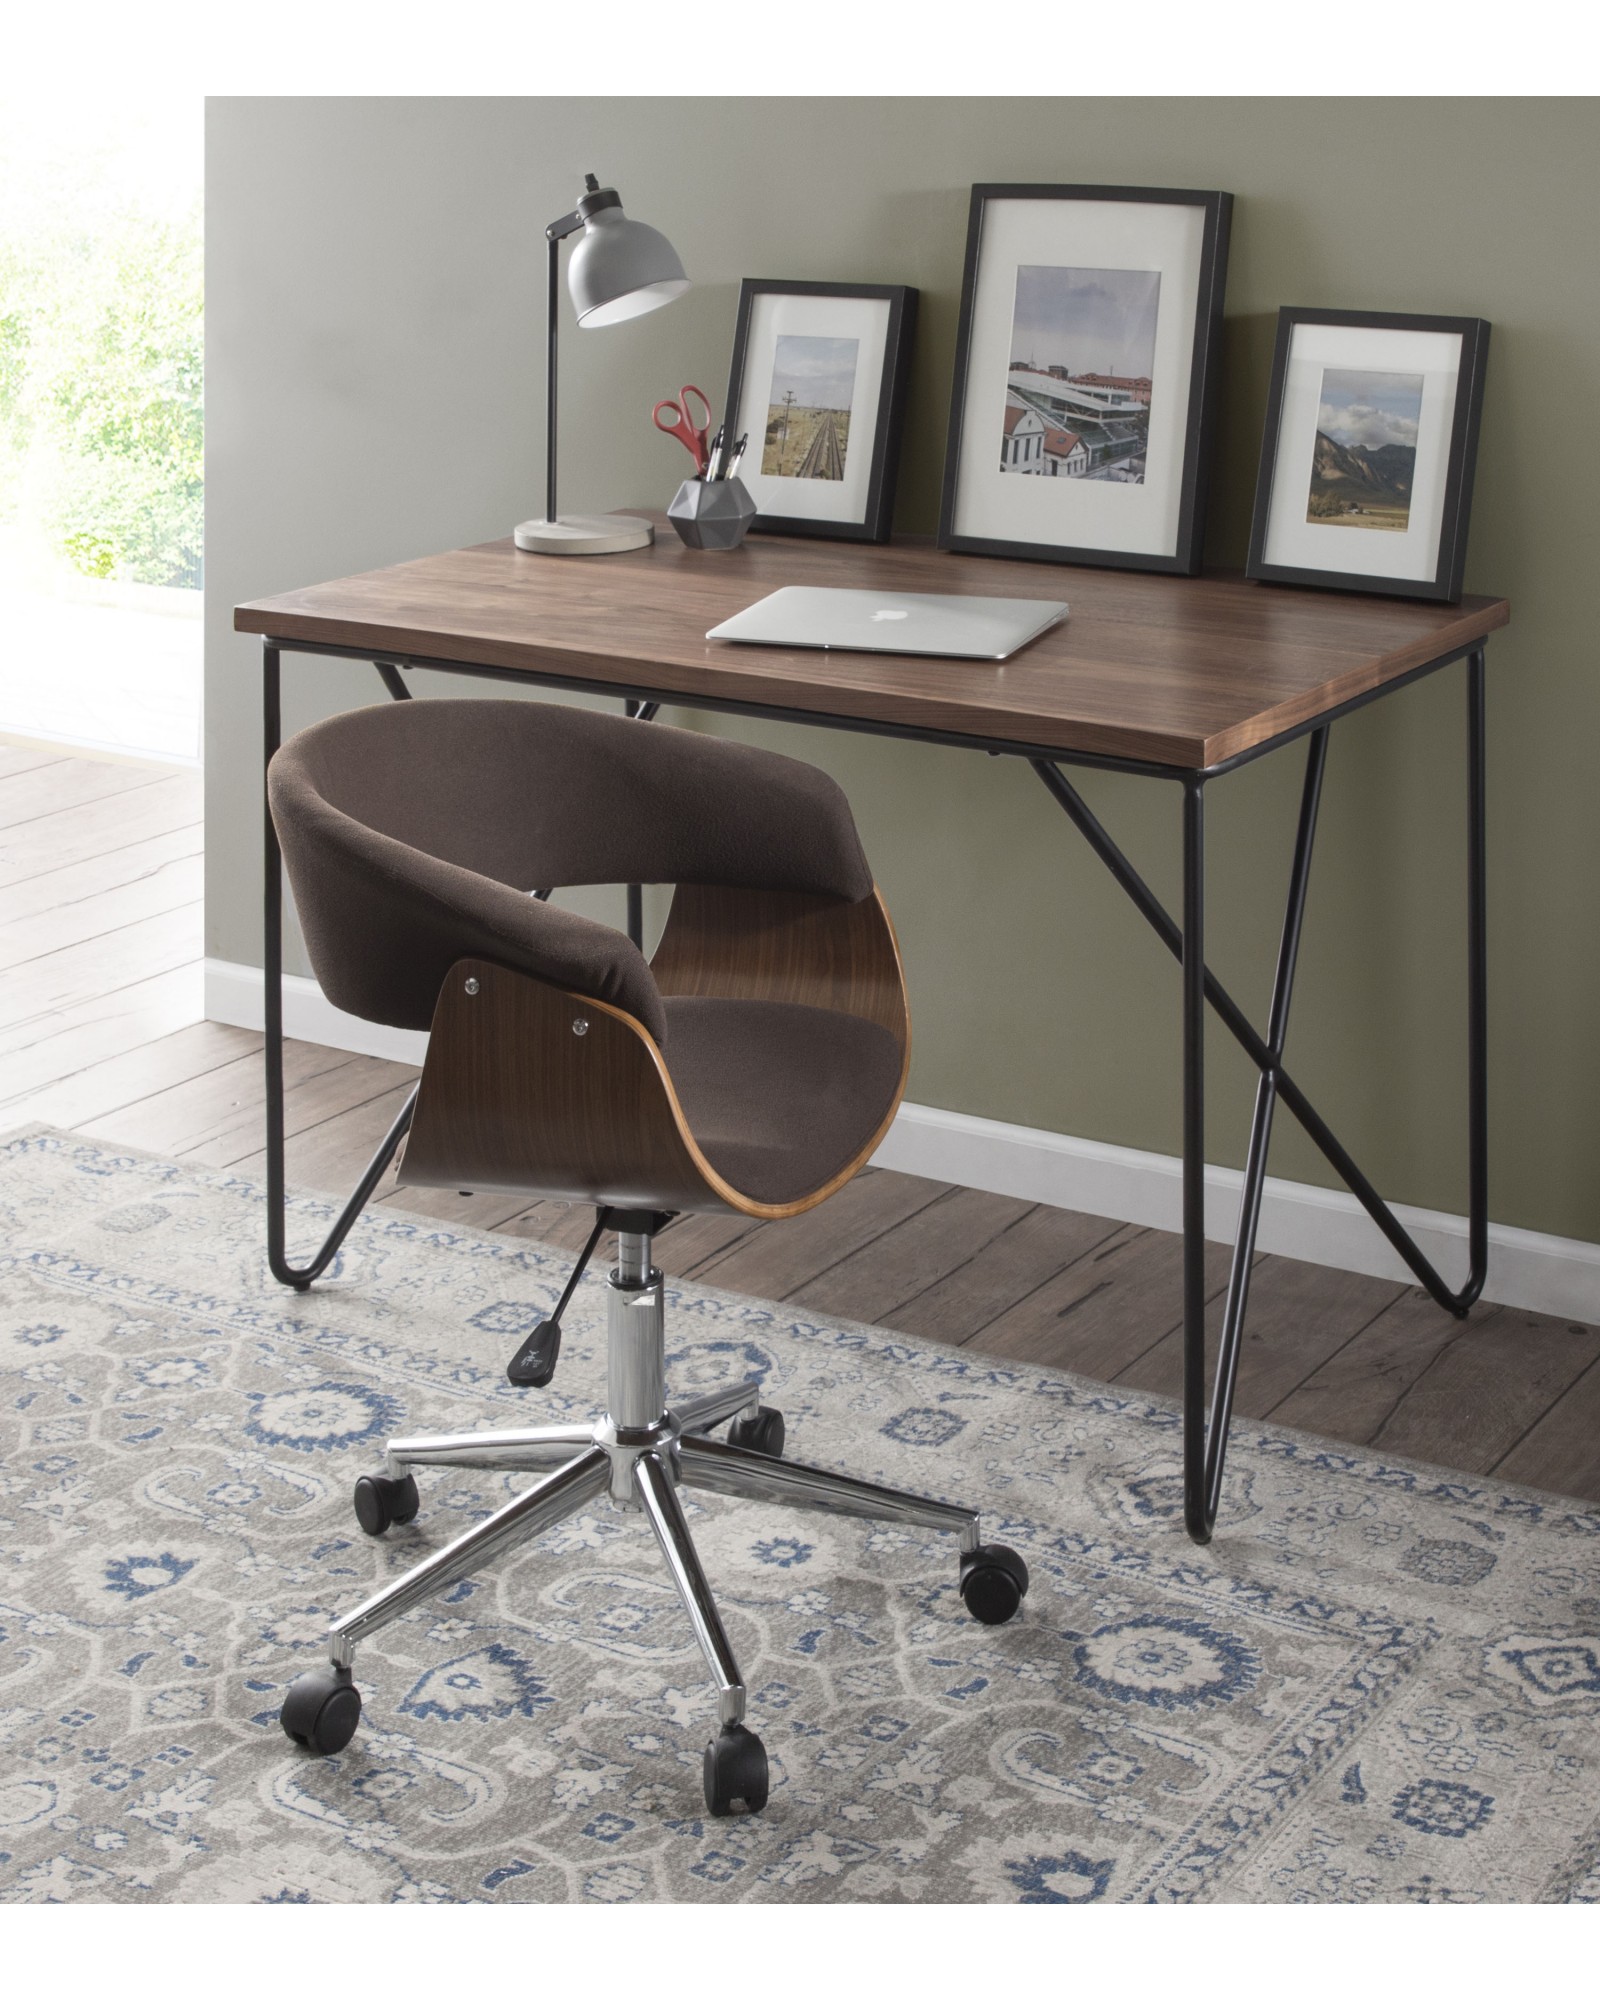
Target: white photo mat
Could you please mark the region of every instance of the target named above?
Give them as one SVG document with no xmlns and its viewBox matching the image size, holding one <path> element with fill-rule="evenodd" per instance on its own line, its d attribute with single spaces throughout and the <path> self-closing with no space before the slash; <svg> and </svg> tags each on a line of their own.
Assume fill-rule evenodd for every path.
<svg viewBox="0 0 1600 2000">
<path fill-rule="evenodd" d="M 758 291 L 751 308 L 734 434 L 749 437 L 740 477 L 762 515 L 848 523 L 865 522 L 874 454 L 891 311 L 889 300 Z M 843 479 L 827 480 L 772 477 L 760 471 L 778 337 L 791 335 L 854 339 L 858 342 Z"/>
<path fill-rule="evenodd" d="M 1436 576 L 1461 365 L 1462 339 L 1458 333 L 1301 322 L 1293 327 L 1284 380 L 1263 559 L 1270 566 L 1427 582 Z M 1324 369 L 1421 375 L 1423 383 L 1408 522 L 1405 530 L 1381 531 L 1308 520 L 1307 516 Z"/>
<path fill-rule="evenodd" d="M 953 527 L 955 536 L 1170 557 L 1177 553 L 1198 299 L 1203 272 L 1206 210 L 1194 204 L 996 198 L 984 204 L 966 373 Z M 1018 268 L 1027 264 L 1160 273 L 1145 480 L 1139 484 L 1096 480 L 1019 478 L 1003 473 L 998 462 L 1008 384 Z"/>
</svg>

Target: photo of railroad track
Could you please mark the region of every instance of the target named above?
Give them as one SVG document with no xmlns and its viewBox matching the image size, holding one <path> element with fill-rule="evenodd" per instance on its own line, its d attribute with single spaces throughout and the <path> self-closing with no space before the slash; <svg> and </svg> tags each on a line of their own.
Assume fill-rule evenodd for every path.
<svg viewBox="0 0 1600 2000">
<path fill-rule="evenodd" d="M 806 335 L 780 335 L 776 340 L 761 469 L 769 477 L 836 481 L 844 479 L 859 343 L 856 339 Z"/>
</svg>

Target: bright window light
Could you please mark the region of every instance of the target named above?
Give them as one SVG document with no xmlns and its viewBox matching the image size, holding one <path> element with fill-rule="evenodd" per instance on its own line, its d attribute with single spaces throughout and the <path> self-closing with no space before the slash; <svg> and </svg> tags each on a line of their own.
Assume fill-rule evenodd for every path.
<svg viewBox="0 0 1600 2000">
<path fill-rule="evenodd" d="M 141 91 L 137 103 L 61 97 L 0 99 L 0 615 L 7 639 L 0 651 L 0 734 L 193 763 L 200 753 L 202 523 L 202 229 L 203 107 L 196 96 L 168 103 Z"/>
</svg>

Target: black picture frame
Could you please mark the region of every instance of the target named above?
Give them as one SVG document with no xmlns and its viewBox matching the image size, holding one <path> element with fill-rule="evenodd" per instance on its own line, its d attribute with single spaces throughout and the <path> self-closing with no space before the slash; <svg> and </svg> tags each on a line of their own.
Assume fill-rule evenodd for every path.
<svg viewBox="0 0 1600 2000">
<path fill-rule="evenodd" d="M 1223 191 L 1111 186 L 996 183 L 972 186 L 955 364 L 942 488 L 938 546 L 959 553 L 1192 575 L 1201 568 L 1205 510 L 1217 414 L 1222 320 L 1233 196 Z M 1203 211 L 1204 221 L 1179 489 L 1178 523 L 1171 554 L 1017 541 L 955 533 L 954 524 L 961 474 L 960 456 L 985 208 L 995 200 L 1057 202 L 1121 202 L 1154 206 L 1193 206 Z"/>
<path fill-rule="evenodd" d="M 749 332 L 756 301 L 762 295 L 887 300 L 889 310 L 866 497 L 861 521 L 843 521 L 758 511 L 749 531 L 881 543 L 890 538 L 912 349 L 915 336 L 919 293 L 916 288 L 900 285 L 746 278 L 741 283 L 725 411 L 730 424 L 737 423 L 744 389 Z M 760 458 L 761 440 L 752 436 L 751 443 Z"/>
<path fill-rule="evenodd" d="M 1471 500 L 1481 416 L 1490 322 L 1473 317 L 1285 307 L 1280 309 L 1253 511 L 1246 577 L 1253 580 L 1454 603 L 1462 597 Z M 1433 580 L 1377 576 L 1363 572 L 1299 567 L 1265 560 L 1282 424 L 1284 395 L 1295 329 L 1301 325 L 1366 328 L 1460 335 L 1461 348 L 1439 533 L 1438 559 Z"/>
</svg>

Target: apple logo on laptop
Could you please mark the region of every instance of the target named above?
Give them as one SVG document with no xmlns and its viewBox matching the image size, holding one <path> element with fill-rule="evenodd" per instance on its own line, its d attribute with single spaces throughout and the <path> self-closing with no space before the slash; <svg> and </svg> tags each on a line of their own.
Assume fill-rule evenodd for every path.
<svg viewBox="0 0 1600 2000">
<path fill-rule="evenodd" d="M 906 619 L 909 615 L 907 611 L 900 609 L 881 608 L 874 611 L 871 615 L 871 622 L 897 621 Z"/>
</svg>

